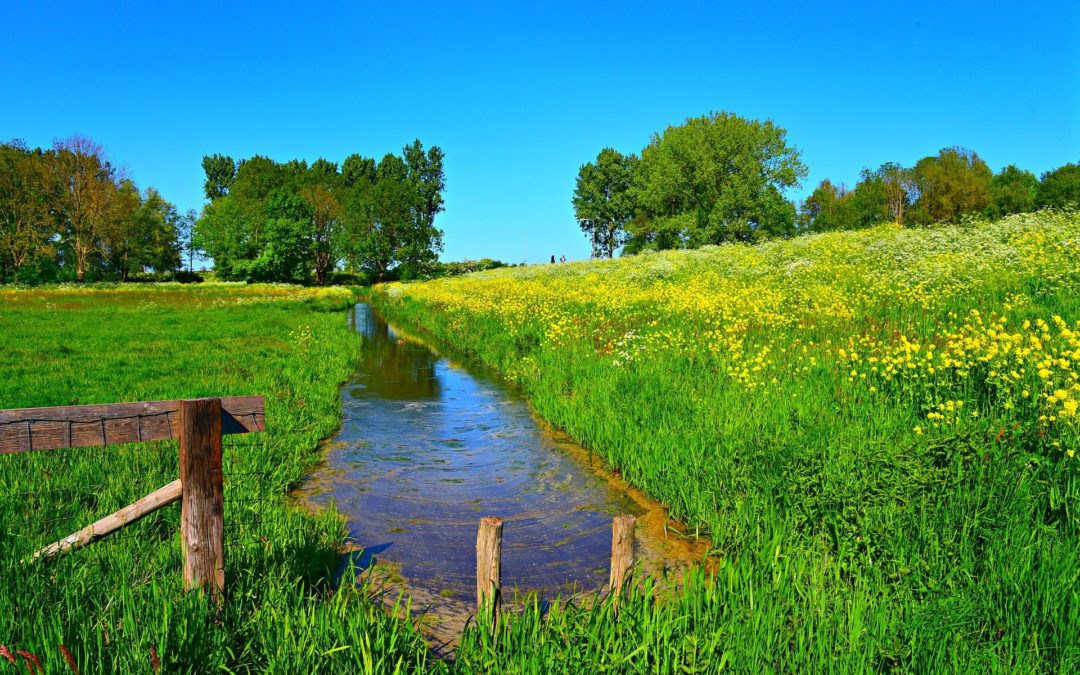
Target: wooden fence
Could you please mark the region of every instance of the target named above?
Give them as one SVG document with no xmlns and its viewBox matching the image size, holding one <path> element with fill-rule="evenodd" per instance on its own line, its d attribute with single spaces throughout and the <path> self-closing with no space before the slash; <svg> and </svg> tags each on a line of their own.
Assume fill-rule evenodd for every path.
<svg viewBox="0 0 1080 675">
<path fill-rule="evenodd" d="M 201 589 L 220 599 L 225 590 L 222 449 L 222 435 L 263 431 L 265 424 L 265 402 L 262 396 L 239 397 L 0 410 L 0 454 L 7 454 L 158 440 L 177 439 L 179 451 L 179 478 L 133 503 L 36 552 L 31 558 L 38 559 L 53 556 L 90 543 L 176 501 L 181 501 L 181 543 L 184 562 L 183 573 L 186 590 Z"/>
<path fill-rule="evenodd" d="M 498 632 L 502 598 L 501 587 L 501 551 L 504 520 L 489 516 L 480 519 L 476 547 L 476 586 L 477 620 L 490 621 L 491 631 Z M 630 515 L 619 515 L 613 519 L 609 591 L 617 617 L 619 599 L 634 564 L 633 558 L 636 518 Z"/>
<path fill-rule="evenodd" d="M 171 503 L 181 501 L 181 540 L 184 562 L 184 583 L 187 590 L 204 589 L 220 599 L 225 590 L 222 449 L 222 435 L 261 432 L 265 427 L 264 396 L 239 397 L 0 410 L 0 454 L 7 454 L 147 441 L 177 439 L 179 450 L 179 479 L 33 554 L 34 559 L 50 557 L 89 544 Z M 501 556 L 503 520 L 487 516 L 480 521 L 476 545 L 476 586 L 477 616 L 487 616 L 496 630 L 501 606 Z M 635 517 L 623 514 L 613 520 L 609 589 L 617 610 L 619 597 L 633 564 Z"/>
</svg>

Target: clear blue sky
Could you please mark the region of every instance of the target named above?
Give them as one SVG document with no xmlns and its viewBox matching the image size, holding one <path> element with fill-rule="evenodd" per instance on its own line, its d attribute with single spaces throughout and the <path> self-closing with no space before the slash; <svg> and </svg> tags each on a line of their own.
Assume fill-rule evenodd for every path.
<svg viewBox="0 0 1080 675">
<path fill-rule="evenodd" d="M 152 184 L 182 209 L 202 207 L 201 156 L 217 152 L 239 158 L 258 153 L 280 160 L 324 157 L 339 162 L 352 152 L 379 157 L 416 138 L 446 150 L 446 210 L 436 222 L 445 230 L 445 260 L 490 256 L 510 262 L 588 257 L 587 242 L 574 221 L 570 200 L 577 169 L 605 146 L 637 153 L 654 131 L 710 111 L 724 110 L 780 123 L 811 169 L 808 180 L 792 197 L 801 197 L 825 176 L 853 185 L 861 168 L 892 160 L 909 165 L 944 146 L 963 145 L 981 154 L 995 171 L 1012 162 L 1038 173 L 1080 158 L 1080 2 L 744 3 L 564 4 L 369 3 L 209 4 L 0 2 L 3 29 L 0 41 L 0 136 L 43 146 L 76 132 L 93 137 L 144 187 Z"/>
</svg>

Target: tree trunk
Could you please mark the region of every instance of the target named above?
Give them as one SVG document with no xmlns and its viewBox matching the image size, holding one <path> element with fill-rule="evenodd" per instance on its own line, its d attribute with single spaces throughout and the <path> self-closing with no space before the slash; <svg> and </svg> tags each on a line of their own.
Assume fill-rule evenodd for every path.
<svg viewBox="0 0 1080 675">
<path fill-rule="evenodd" d="M 85 282 L 86 262 L 87 254 L 84 250 L 78 237 L 77 236 L 74 245 L 76 261 L 76 281 L 81 284 Z"/>
</svg>

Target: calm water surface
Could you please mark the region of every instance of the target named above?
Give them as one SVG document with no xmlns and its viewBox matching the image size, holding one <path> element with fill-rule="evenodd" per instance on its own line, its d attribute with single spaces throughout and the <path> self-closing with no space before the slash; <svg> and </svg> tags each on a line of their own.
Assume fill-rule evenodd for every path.
<svg viewBox="0 0 1080 675">
<path fill-rule="evenodd" d="M 365 339 L 357 374 L 343 389 L 343 427 L 328 448 L 325 462 L 311 477 L 299 496 L 318 506 L 333 500 L 347 520 L 352 543 L 365 551 L 360 562 L 391 563 L 408 587 L 425 591 L 429 597 L 468 602 L 475 594 L 475 539 L 479 517 L 493 514 L 504 519 L 503 584 L 508 589 L 536 590 L 551 596 L 557 592 L 597 590 L 607 583 L 613 514 L 641 515 L 648 510 L 583 461 L 581 453 L 569 451 L 567 439 L 552 433 L 536 420 L 521 394 L 476 363 L 448 358 L 388 324 L 371 305 L 357 305 L 352 322 Z M 639 544 L 641 558 L 663 556 L 647 535 Z"/>
</svg>

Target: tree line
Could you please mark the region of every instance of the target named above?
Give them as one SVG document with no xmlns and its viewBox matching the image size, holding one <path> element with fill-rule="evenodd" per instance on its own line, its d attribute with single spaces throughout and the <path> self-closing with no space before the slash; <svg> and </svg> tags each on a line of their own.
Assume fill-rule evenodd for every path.
<svg viewBox="0 0 1080 675">
<path fill-rule="evenodd" d="M 111 162 L 100 145 L 82 135 L 56 141 L 50 149 L 31 148 L 18 139 L 0 145 L 0 282 L 36 283 L 60 281 L 125 280 L 145 274 L 173 274 L 180 271 L 184 253 L 190 254 L 189 236 L 195 213 L 182 214 L 153 187 L 141 192 L 135 183 Z"/>
<path fill-rule="evenodd" d="M 885 222 L 894 222 L 903 225 L 926 225 L 938 222 L 958 222 L 966 216 L 975 215 L 995 218 L 1047 208 L 1068 208 L 1080 205 L 1080 164 L 1067 164 L 1044 173 L 1039 179 L 1031 172 L 1010 164 L 995 174 L 975 152 L 962 147 L 943 148 L 935 155 L 922 158 L 911 167 L 904 167 L 896 163 L 884 163 L 876 169 L 864 168 L 854 188 L 849 190 L 844 184 L 823 180 L 800 206 L 798 224 L 801 231 L 815 232 L 866 228 Z"/>
<path fill-rule="evenodd" d="M 1049 207 L 1063 208 L 1080 204 L 1080 164 L 1067 164 L 1037 177 L 1011 164 L 995 175 L 974 152 L 960 147 L 946 148 L 908 168 L 889 162 L 873 170 L 864 168 L 853 190 L 825 179 L 799 206 L 785 197 L 785 191 L 800 186 L 808 171 L 797 149 L 787 144 L 786 131 L 770 121 L 749 120 L 723 111 L 693 118 L 653 136 L 640 155 L 603 148 L 595 160 L 579 168 L 572 200 L 576 219 L 591 243 L 594 257 L 611 257 L 621 248 L 625 254 L 650 249 L 693 248 L 704 245 L 792 236 L 800 233 L 868 227 L 884 222 L 921 225 L 937 222 L 955 222 L 970 213 L 995 217 Z"/>
<path fill-rule="evenodd" d="M 442 231 L 435 227 L 435 216 L 443 210 L 444 171 L 442 150 L 435 145 L 426 151 L 418 139 L 404 147 L 400 156 L 389 152 L 379 161 L 352 153 L 340 165 L 321 158 L 310 164 L 297 159 L 282 163 L 258 155 L 238 162 L 224 155 L 204 156 L 206 206 L 194 229 L 194 243 L 213 260 L 216 274 L 224 279 L 326 284 L 338 268 L 351 275 L 361 274 L 377 282 L 393 277 L 414 278 L 433 273 L 442 245 Z"/>
</svg>

